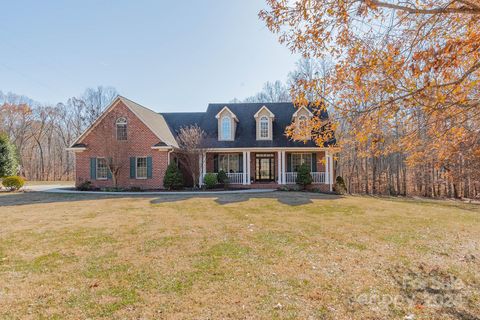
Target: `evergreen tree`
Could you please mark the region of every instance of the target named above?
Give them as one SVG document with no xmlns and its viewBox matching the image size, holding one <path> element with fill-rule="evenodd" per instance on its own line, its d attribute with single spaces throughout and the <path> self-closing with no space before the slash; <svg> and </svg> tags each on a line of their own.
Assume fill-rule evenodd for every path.
<svg viewBox="0 0 480 320">
<path fill-rule="evenodd" d="M 296 183 L 300 185 L 304 188 L 308 185 L 310 185 L 313 181 L 310 171 L 310 169 L 308 165 L 306 164 L 302 164 L 298 169 L 297 174 Z"/>
<path fill-rule="evenodd" d="M 0 178 L 2 177 L 16 175 L 18 171 L 18 161 L 15 147 L 10 141 L 7 135 L 2 133 L 0 136 Z"/>
<path fill-rule="evenodd" d="M 163 183 L 165 188 L 169 190 L 181 189 L 183 186 L 183 176 L 179 169 L 175 163 L 171 163 L 167 168 L 164 178 L 164 179 Z"/>
</svg>

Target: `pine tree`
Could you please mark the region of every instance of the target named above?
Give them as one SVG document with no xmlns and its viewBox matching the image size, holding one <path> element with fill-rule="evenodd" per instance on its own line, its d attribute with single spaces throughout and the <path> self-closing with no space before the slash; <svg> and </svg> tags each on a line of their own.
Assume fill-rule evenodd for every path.
<svg viewBox="0 0 480 320">
<path fill-rule="evenodd" d="M 308 165 L 304 164 L 302 164 L 298 169 L 297 174 L 296 183 L 300 185 L 304 188 L 308 185 L 310 185 L 313 181 L 310 171 L 310 167 Z"/>
<path fill-rule="evenodd" d="M 11 142 L 6 134 L 0 134 L 0 178 L 2 177 L 16 175 L 18 171 L 18 162 L 16 150 L 15 146 Z"/>
<path fill-rule="evenodd" d="M 183 186 L 183 176 L 181 172 L 175 163 L 172 163 L 168 166 L 165 174 L 163 183 L 165 188 L 169 190 L 181 189 Z"/>
</svg>

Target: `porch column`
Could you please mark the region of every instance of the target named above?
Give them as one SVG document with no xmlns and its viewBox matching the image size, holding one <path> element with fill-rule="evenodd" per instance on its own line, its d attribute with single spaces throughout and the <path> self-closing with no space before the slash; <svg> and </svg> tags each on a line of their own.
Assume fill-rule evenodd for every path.
<svg viewBox="0 0 480 320">
<path fill-rule="evenodd" d="M 243 151 L 242 162 L 243 171 L 242 176 L 242 184 L 245 185 L 247 184 L 247 163 L 246 165 L 247 159 L 247 152 L 245 151 Z"/>
<path fill-rule="evenodd" d="M 278 184 L 282 184 L 282 155 L 281 151 L 279 151 L 277 152 L 278 166 Z"/>
<path fill-rule="evenodd" d="M 325 151 L 325 183 L 329 185 L 329 190 L 332 191 L 331 174 L 331 166 L 330 155 L 328 151 Z"/>
<path fill-rule="evenodd" d="M 206 153 L 205 151 L 202 155 L 202 170 L 204 174 L 207 173 L 206 164 L 207 160 Z"/>
<path fill-rule="evenodd" d="M 203 155 L 201 155 L 198 160 L 199 160 L 199 164 L 198 162 L 199 168 L 199 186 L 201 187 L 203 184 L 203 168 L 202 161 Z M 195 181 L 192 183 L 195 184 Z"/>
<path fill-rule="evenodd" d="M 281 172 L 282 180 L 282 184 L 286 184 L 286 162 L 285 164 L 286 159 L 286 155 L 285 151 L 282 151 L 282 169 L 282 174 Z"/>
<path fill-rule="evenodd" d="M 204 151 L 199 158 L 199 186 L 201 186 L 205 183 L 203 181 L 204 179 L 204 175 L 206 172 L 206 154 Z"/>
<path fill-rule="evenodd" d="M 329 179 L 330 187 L 330 191 L 333 191 L 334 174 L 333 171 L 333 155 L 329 154 L 329 173 L 330 181 Z"/>
<path fill-rule="evenodd" d="M 251 184 L 251 179 L 250 181 L 251 173 L 251 163 L 250 158 L 251 160 L 250 151 L 247 151 L 246 154 L 246 184 L 249 185 Z"/>
</svg>

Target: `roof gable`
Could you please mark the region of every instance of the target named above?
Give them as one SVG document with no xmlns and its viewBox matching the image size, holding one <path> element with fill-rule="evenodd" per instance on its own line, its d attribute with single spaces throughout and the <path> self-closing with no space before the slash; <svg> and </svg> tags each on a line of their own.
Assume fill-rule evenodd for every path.
<svg viewBox="0 0 480 320">
<path fill-rule="evenodd" d="M 312 117 L 313 115 L 313 114 L 309 109 L 304 106 L 303 106 L 299 108 L 293 113 L 292 118 L 297 117 L 298 114 L 302 111 L 306 111 L 309 116 Z"/>
<path fill-rule="evenodd" d="M 122 96 L 117 96 L 102 113 L 94 123 L 87 128 L 72 144 L 71 148 L 79 144 L 108 114 L 112 110 L 116 107 L 120 101 L 155 134 L 160 140 L 168 145 L 175 147 L 179 147 L 165 120 L 162 115 L 140 105 Z"/>
<path fill-rule="evenodd" d="M 238 121 L 238 119 L 236 115 L 226 106 L 215 115 L 216 120 L 217 119 L 219 119 L 221 114 L 226 111 L 227 112 L 229 112 L 233 118 L 234 119 L 237 121 Z"/>
<path fill-rule="evenodd" d="M 274 118 L 275 116 L 265 105 L 263 106 L 254 114 L 254 118 L 258 118 L 258 117 L 262 111 L 266 111 L 268 113 L 270 118 Z"/>
</svg>

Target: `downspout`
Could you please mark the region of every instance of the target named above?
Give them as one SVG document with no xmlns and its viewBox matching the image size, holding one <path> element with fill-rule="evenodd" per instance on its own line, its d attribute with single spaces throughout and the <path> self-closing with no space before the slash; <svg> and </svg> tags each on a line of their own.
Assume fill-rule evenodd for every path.
<svg viewBox="0 0 480 320">
<path fill-rule="evenodd" d="M 172 148 L 170 149 L 169 150 L 167 154 L 167 165 L 170 165 L 171 160 L 170 157 L 171 153 L 175 150 Z"/>
</svg>

